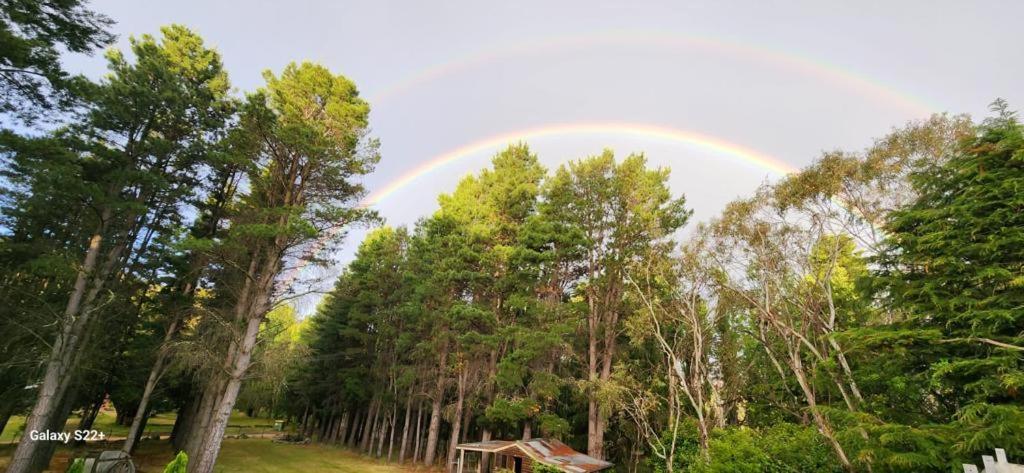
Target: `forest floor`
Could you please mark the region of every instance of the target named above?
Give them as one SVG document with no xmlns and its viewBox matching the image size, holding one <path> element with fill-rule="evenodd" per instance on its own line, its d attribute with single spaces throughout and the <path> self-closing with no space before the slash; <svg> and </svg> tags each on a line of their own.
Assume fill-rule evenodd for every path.
<svg viewBox="0 0 1024 473">
<path fill-rule="evenodd" d="M 249 417 L 236 412 L 229 422 L 227 437 L 237 437 L 240 432 L 252 437 L 247 439 L 225 438 L 216 468 L 217 472 L 281 473 L 318 472 L 353 473 L 393 473 L 426 472 L 431 470 L 404 467 L 388 464 L 339 447 L 312 444 L 308 445 L 279 444 L 262 437 L 276 434 L 272 429 L 273 420 Z M 175 422 L 173 414 L 155 415 L 148 423 L 145 436 L 133 457 L 140 473 L 160 473 L 174 455 L 169 442 L 149 439 L 151 435 L 163 434 L 165 440 Z M 116 424 L 116 413 L 112 410 L 100 412 L 93 426 L 108 437 L 107 442 L 94 442 L 78 447 L 59 447 L 48 472 L 64 472 L 72 458 L 86 453 L 119 448 L 128 428 Z M 24 417 L 14 417 L 0 435 L 0 470 L 5 468 L 15 447 L 15 435 L 19 436 Z M 73 430 L 77 427 L 79 419 L 73 416 L 67 423 L 66 430 Z"/>
</svg>

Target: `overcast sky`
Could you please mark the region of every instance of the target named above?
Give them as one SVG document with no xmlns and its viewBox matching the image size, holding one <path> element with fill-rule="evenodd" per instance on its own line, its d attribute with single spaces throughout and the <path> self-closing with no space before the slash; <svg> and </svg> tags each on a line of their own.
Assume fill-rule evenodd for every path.
<svg viewBox="0 0 1024 473">
<path fill-rule="evenodd" d="M 353 79 L 371 104 L 371 134 L 381 141 L 382 161 L 365 183 L 375 191 L 434 157 L 487 137 L 556 124 L 610 122 L 651 125 L 714 137 L 800 167 L 828 149 L 862 149 L 893 127 L 935 112 L 967 113 L 981 118 L 994 98 L 1003 97 L 1019 110 L 1024 102 L 1024 42 L 1021 35 L 1024 1 L 807 1 L 803 2 L 759 1 L 654 2 L 632 1 L 334 1 L 94 0 L 91 7 L 115 19 L 120 48 L 130 35 L 155 34 L 160 26 L 177 22 L 194 29 L 221 52 L 234 84 L 241 92 L 261 86 L 263 69 L 278 71 L 290 61 L 313 60 Z M 672 191 L 686 196 L 698 219 L 711 218 L 728 200 L 749 194 L 761 182 L 779 177 L 774 172 L 713 149 L 651 137 L 608 133 L 552 135 L 528 141 L 548 167 L 611 147 L 620 155 L 645 151 L 652 164 L 672 167 Z M 375 206 L 391 225 L 410 225 L 436 208 L 436 194 L 451 191 L 460 177 L 486 166 L 494 148 L 474 153 L 409 183 Z M 73 58 L 70 67 L 96 77 L 104 71 L 102 58 Z M 355 231 L 338 257 L 347 260 L 363 234 Z"/>
</svg>

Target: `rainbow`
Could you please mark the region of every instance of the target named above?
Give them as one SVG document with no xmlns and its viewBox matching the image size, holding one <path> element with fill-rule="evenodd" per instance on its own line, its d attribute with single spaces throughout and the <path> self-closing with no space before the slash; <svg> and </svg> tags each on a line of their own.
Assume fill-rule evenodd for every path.
<svg viewBox="0 0 1024 473">
<path fill-rule="evenodd" d="M 628 45 L 679 50 L 699 50 L 738 57 L 779 67 L 847 88 L 887 106 L 896 106 L 912 113 L 918 118 L 926 117 L 941 108 L 926 100 L 902 91 L 859 73 L 818 59 L 773 48 L 706 36 L 689 35 L 671 32 L 621 30 L 605 31 L 545 38 L 531 41 L 521 41 L 509 46 L 491 48 L 463 55 L 423 69 L 368 96 L 371 103 L 379 105 L 426 83 L 516 55 L 536 55 L 575 49 Z"/>
<path fill-rule="evenodd" d="M 364 207 L 371 207 L 418 179 L 450 163 L 494 149 L 513 142 L 556 136 L 589 134 L 594 135 L 629 135 L 672 142 L 699 147 L 728 156 L 736 160 L 783 175 L 798 171 L 795 167 L 777 159 L 737 144 L 716 137 L 687 130 L 683 130 L 648 124 L 623 122 L 589 122 L 556 124 L 507 132 L 484 138 L 437 155 L 394 179 L 385 186 L 366 197 L 360 205 Z"/>
<path fill-rule="evenodd" d="M 856 91 L 863 96 L 887 106 L 896 106 L 924 118 L 940 108 L 927 101 L 850 70 L 811 57 L 757 45 L 704 36 L 688 35 L 671 32 L 612 30 L 526 41 L 506 47 L 483 50 L 428 67 L 369 96 L 369 101 L 375 105 L 384 103 L 410 90 L 437 79 L 516 55 L 546 54 L 561 50 L 623 45 L 706 51 L 730 55 L 768 64 L 790 70 Z M 372 207 L 423 176 L 450 163 L 512 142 L 537 138 L 578 134 L 633 135 L 700 147 L 782 175 L 798 171 L 795 167 L 757 151 L 711 136 L 689 131 L 648 124 L 613 122 L 556 124 L 504 133 L 481 139 L 435 156 L 403 174 L 361 201 L 362 207 Z M 300 264 L 286 280 L 291 282 L 306 264 Z M 318 242 L 311 250 L 313 255 L 323 251 L 324 242 Z"/>
<path fill-rule="evenodd" d="M 730 157 L 734 160 L 781 175 L 797 172 L 797 168 L 785 162 L 757 151 L 720 138 L 696 132 L 649 124 L 625 122 L 590 122 L 554 124 L 497 134 L 459 147 L 435 156 L 393 180 L 389 184 L 364 198 L 358 205 L 364 208 L 373 207 L 386 198 L 393 195 L 413 182 L 453 162 L 478 155 L 489 150 L 495 150 L 510 143 L 546 137 L 574 135 L 619 135 L 636 136 L 697 147 Z M 325 249 L 326 242 L 342 228 L 334 228 L 308 250 L 306 254 L 320 256 Z M 282 281 L 282 285 L 291 285 L 308 263 L 302 261 Z"/>
</svg>

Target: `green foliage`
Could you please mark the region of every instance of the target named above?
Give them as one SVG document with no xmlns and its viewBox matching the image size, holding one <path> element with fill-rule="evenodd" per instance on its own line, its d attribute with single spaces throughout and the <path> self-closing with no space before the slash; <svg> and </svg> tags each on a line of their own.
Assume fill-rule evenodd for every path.
<svg viewBox="0 0 1024 473">
<path fill-rule="evenodd" d="M 716 431 L 710 440 L 706 458 L 694 449 L 680 459 L 679 464 L 686 468 L 681 471 L 708 473 L 745 472 L 750 473 L 842 472 L 841 465 L 837 462 L 831 449 L 813 428 L 784 423 L 761 429 L 739 428 L 729 428 Z"/>
<path fill-rule="evenodd" d="M 163 473 L 187 473 L 188 459 L 188 455 L 183 451 L 179 451 L 173 460 L 164 468 Z"/>
<path fill-rule="evenodd" d="M 549 465 L 538 462 L 533 462 L 533 471 L 536 473 L 563 473 L 563 470 L 554 466 Z"/>
<path fill-rule="evenodd" d="M 85 460 L 81 458 L 75 458 L 69 467 L 66 473 L 84 473 L 85 464 Z"/>
<path fill-rule="evenodd" d="M 414 229 L 383 227 L 371 231 L 312 319 L 302 321 L 288 304 L 274 308 L 283 270 L 296 263 L 324 264 L 349 225 L 378 220 L 360 201 L 366 191 L 358 181 L 379 161 L 377 142 L 367 138 L 370 107 L 351 80 L 314 63 L 291 63 L 242 100 L 234 98 L 220 55 L 191 30 L 175 24 L 130 40 L 130 51 L 107 52 L 109 74 L 95 84 L 69 75 L 58 62 L 59 51 L 89 52 L 110 43 L 109 19 L 86 10 L 80 0 L 0 0 L 0 112 L 31 121 L 41 111 L 74 104 L 80 112 L 64 126 L 31 137 L 0 131 L 0 301 L 0 413 L 28 411 L 41 360 L 67 360 L 76 398 L 55 400 L 66 412 L 107 396 L 124 412 L 133 410 L 156 355 L 174 352 L 166 387 L 150 405 L 163 410 L 200 389 L 194 381 L 224 370 L 225 350 L 238 347 L 240 322 L 262 323 L 239 400 L 242 407 L 311 419 L 326 427 L 343 417 L 364 426 L 369 405 L 395 424 L 404 407 L 450 423 L 460 407 L 468 410 L 466 431 L 504 438 L 541 434 L 582 448 L 590 431 L 608 432 L 599 448 L 621 463 L 643 456 L 659 471 L 724 472 L 836 472 L 843 452 L 857 471 L 904 472 L 946 470 L 998 447 L 1024 457 L 1024 129 L 1004 103 L 978 128 L 963 117 L 936 117 L 890 134 L 863 154 L 831 152 L 808 168 L 731 205 L 684 246 L 675 240 L 691 213 L 668 186 L 668 169 L 652 169 L 641 154 L 617 161 L 611 151 L 571 162 L 549 173 L 525 144 L 512 144 L 494 156 L 488 169 L 462 179 Z M 90 241 L 100 241 L 99 270 L 89 280 L 88 299 L 63 338 L 61 317 Z M 181 451 L 164 472 L 185 472 L 189 458 Z M 56 341 L 90 343 L 67 353 L 51 353 Z M 642 274 L 645 292 L 643 302 L 629 285 Z M 640 454 L 641 439 L 663 444 Z M 537 473 L 560 470 L 536 463 Z"/>
<path fill-rule="evenodd" d="M 79 53 L 90 53 L 111 43 L 114 38 L 107 30 L 113 22 L 107 17 L 87 10 L 85 0 L 2 0 L 0 4 L 0 66 L 4 70 L 0 77 L 0 113 L 9 113 L 28 122 L 38 118 L 39 114 L 75 100 L 75 83 L 84 80 L 79 77 L 73 77 L 65 71 L 59 59 L 62 50 Z"/>
<path fill-rule="evenodd" d="M 885 345 L 908 353 L 894 369 L 903 372 L 904 386 L 900 391 L 923 401 L 920 407 L 937 406 L 925 414 L 954 427 L 956 453 L 970 459 L 996 447 L 1005 448 L 1011 456 L 1021 454 L 1023 392 L 1018 388 L 1024 376 L 1024 357 L 1019 347 L 1024 347 L 1024 287 L 1018 283 L 1024 263 L 1024 181 L 1024 128 L 1002 103 L 996 103 L 997 116 L 986 121 L 974 137 L 964 140 L 945 164 L 930 172 L 913 175 L 913 183 L 920 196 L 911 205 L 893 212 L 887 220 L 888 243 L 876 259 L 879 265 L 875 285 L 891 311 L 909 314 L 908 324 L 882 328 L 883 336 L 867 332 L 861 342 L 877 348 Z"/>
</svg>

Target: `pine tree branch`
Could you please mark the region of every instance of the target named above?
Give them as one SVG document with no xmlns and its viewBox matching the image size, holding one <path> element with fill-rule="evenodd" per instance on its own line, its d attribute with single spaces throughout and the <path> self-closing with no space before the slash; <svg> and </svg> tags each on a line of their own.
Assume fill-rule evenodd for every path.
<svg viewBox="0 0 1024 473">
<path fill-rule="evenodd" d="M 945 339 L 939 341 L 942 343 L 974 342 L 980 342 L 1002 348 L 1021 351 L 1024 351 L 1024 347 L 1023 347 L 1002 342 L 988 338 L 978 337 L 967 337 L 963 338 Z"/>
</svg>

